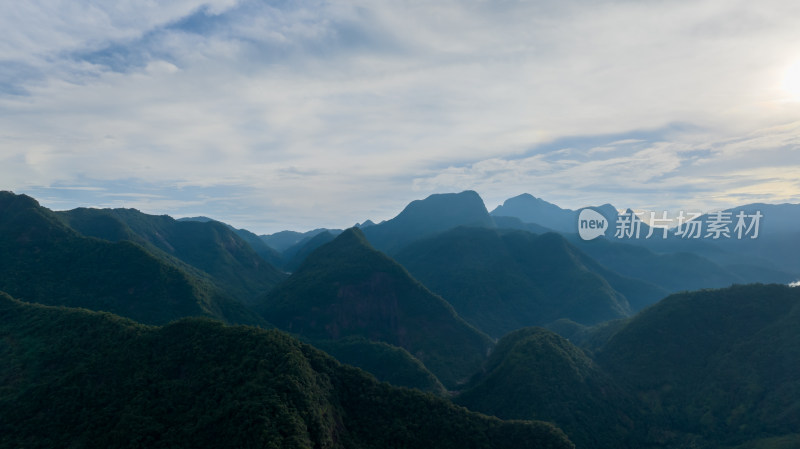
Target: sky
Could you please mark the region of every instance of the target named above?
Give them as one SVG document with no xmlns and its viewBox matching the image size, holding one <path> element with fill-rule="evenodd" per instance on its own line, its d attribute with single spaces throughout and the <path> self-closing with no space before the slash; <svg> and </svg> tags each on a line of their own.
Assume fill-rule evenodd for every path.
<svg viewBox="0 0 800 449">
<path fill-rule="evenodd" d="M 0 4 L 0 178 L 0 189 L 29 194 L 54 211 L 82 207 L 133 207 L 152 214 L 211 217 L 259 233 L 327 227 L 343 228 L 368 219 L 378 221 L 395 216 L 408 202 L 441 192 L 478 191 L 490 210 L 510 198 L 525 192 L 570 209 L 610 202 L 620 209 L 708 211 L 756 202 L 800 202 L 800 1 L 662 0 L 262 1 L 193 1 L 32 0 Z"/>
</svg>

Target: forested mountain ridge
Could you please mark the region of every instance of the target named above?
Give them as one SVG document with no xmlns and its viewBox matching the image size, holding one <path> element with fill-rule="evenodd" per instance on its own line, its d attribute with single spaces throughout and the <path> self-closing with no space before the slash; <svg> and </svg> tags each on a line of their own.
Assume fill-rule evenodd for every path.
<svg viewBox="0 0 800 449">
<path fill-rule="evenodd" d="M 758 284 L 674 294 L 630 318 L 596 328 L 597 335 L 575 339 L 592 344 L 584 350 L 545 329 L 532 328 L 515 331 L 501 339 L 483 368 L 455 401 L 475 410 L 509 419 L 544 419 L 558 424 L 579 447 L 611 449 L 623 447 L 637 448 L 764 449 L 797 447 L 800 442 L 800 381 L 797 377 L 797 362 L 800 358 L 800 288 Z"/>
<path fill-rule="evenodd" d="M 122 448 L 140 447 L 211 448 L 261 447 L 355 449 L 385 447 L 408 448 L 519 448 L 566 449 L 574 447 L 558 429 L 542 422 L 503 421 L 474 413 L 432 395 L 379 383 L 361 370 L 343 366 L 327 355 L 282 333 L 243 326 L 229 327 L 208 319 L 189 318 L 161 327 L 145 326 L 110 314 L 26 304 L 0 294 L 0 448 L 91 447 Z"/>
<path fill-rule="evenodd" d="M 751 284 L 722 289 L 679 293 L 668 297 L 631 319 L 614 333 L 596 355 L 598 363 L 643 399 L 648 411 L 663 413 L 675 429 L 691 435 L 696 444 L 706 447 L 741 444 L 749 440 L 794 434 L 800 426 L 800 380 L 797 376 L 800 353 L 800 289 L 781 285 Z"/>
<path fill-rule="evenodd" d="M 158 216 L 146 214 L 134 209 L 99 209 L 80 208 L 56 213 L 70 226 L 85 235 L 112 241 L 128 240 L 141 244 L 157 254 L 162 252 L 208 274 L 215 284 L 242 302 L 249 303 L 284 279 L 285 275 L 260 256 L 235 230 L 220 222 L 214 221 L 177 220 L 165 215 Z"/>
<path fill-rule="evenodd" d="M 643 432 L 645 417 L 634 396 L 619 385 L 583 351 L 565 339 L 545 329 L 532 327 L 511 332 L 500 340 L 482 370 L 464 391 L 455 398 L 455 402 L 474 410 L 507 419 L 542 419 L 554 423 L 565 431 L 577 447 L 588 449 L 598 448 L 638 448 L 642 438 L 634 435 Z"/>
<path fill-rule="evenodd" d="M 186 316 L 202 315 L 216 317 L 228 322 L 267 325 L 264 320 L 206 280 L 192 275 L 185 270 L 154 255 L 138 244 L 128 240 L 113 242 L 83 236 L 65 224 L 56 214 L 41 206 L 31 197 L 0 191 L 0 255 L 0 289 L 26 301 L 107 311 L 131 318 L 142 323 L 161 324 Z"/>
</svg>

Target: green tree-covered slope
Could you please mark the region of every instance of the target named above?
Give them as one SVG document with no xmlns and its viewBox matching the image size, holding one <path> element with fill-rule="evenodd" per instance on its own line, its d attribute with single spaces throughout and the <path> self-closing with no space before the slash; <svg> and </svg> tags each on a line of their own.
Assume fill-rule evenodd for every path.
<svg viewBox="0 0 800 449">
<path fill-rule="evenodd" d="M 608 272 L 567 242 L 558 234 L 550 233 L 539 236 L 523 231 L 500 231 L 483 228 L 460 227 L 411 244 L 397 253 L 395 257 L 415 278 L 448 301 L 463 318 L 494 337 L 500 337 L 510 331 L 531 325 L 542 325 L 564 318 L 584 324 L 592 324 L 629 315 L 631 311 L 626 297 L 614 288 L 602 274 L 606 274 L 623 289 L 652 300 L 653 295 L 660 295 L 662 291 L 653 285 L 653 294 L 646 284 L 626 279 Z"/>
<path fill-rule="evenodd" d="M 472 409 L 504 418 L 525 418 L 551 421 L 562 427 L 579 448 L 655 448 L 740 449 L 796 447 L 800 440 L 800 379 L 797 375 L 800 361 L 800 289 L 786 286 L 757 284 L 674 294 L 631 318 L 577 331 L 574 338 L 593 349 L 584 353 L 567 340 L 540 328 L 518 330 L 501 339 L 481 372 L 455 401 Z"/>
<path fill-rule="evenodd" d="M 749 440 L 793 434 L 800 428 L 800 325 L 800 289 L 779 285 L 754 284 L 721 289 L 674 294 L 642 312 L 617 331 L 597 354 L 597 361 L 642 399 L 650 412 L 663 414 L 675 428 L 700 447 L 717 447 L 742 443 Z M 687 443 L 664 440 L 677 446 Z"/>
<path fill-rule="evenodd" d="M 216 221 L 175 220 L 167 215 L 158 216 L 146 214 L 134 209 L 96 209 L 80 208 L 69 211 L 56 213 L 73 228 L 85 235 L 112 241 L 130 240 L 148 248 L 156 254 L 166 254 L 208 274 L 215 284 L 241 302 L 250 303 L 274 287 L 285 275 L 259 255 L 235 230 L 224 224 Z"/>
<path fill-rule="evenodd" d="M 581 350 L 565 339 L 543 328 L 525 328 L 510 333 L 498 342 L 482 373 L 474 378 L 469 388 L 458 396 L 455 401 L 473 410 L 507 419 L 539 419 L 553 422 L 565 431 L 578 448 L 637 448 L 636 439 L 631 434 L 641 429 L 641 421 L 645 418 L 639 411 L 636 401 L 620 388 Z"/>
<path fill-rule="evenodd" d="M 288 272 L 294 272 L 312 252 L 324 244 L 331 241 L 336 237 L 333 233 L 326 231 L 321 233 L 317 234 L 312 237 L 307 238 L 287 249 L 284 254 L 286 260 L 282 267 Z"/>
<path fill-rule="evenodd" d="M 444 396 L 448 392 L 435 375 L 428 370 L 419 360 L 402 348 L 384 342 L 368 340 L 363 337 L 355 336 L 336 340 L 323 340 L 309 341 L 309 343 L 333 356 L 342 363 L 360 368 L 375 376 L 378 380 L 387 382 L 393 385 L 414 388 Z"/>
<path fill-rule="evenodd" d="M 0 293 L 0 448 L 100 447 L 105 448 L 467 448 L 572 448 L 572 444 L 553 426 L 541 422 L 503 421 L 474 413 L 432 395 L 379 383 L 361 370 L 343 366 L 321 352 L 278 331 L 268 331 L 244 326 L 228 327 L 208 319 L 189 318 L 159 328 L 141 325 L 109 314 L 25 304 Z"/>
<path fill-rule="evenodd" d="M 491 345 L 489 338 L 461 319 L 447 302 L 432 293 L 411 277 L 403 267 L 370 246 L 359 229 L 351 228 L 342 233 L 333 241 L 315 250 L 289 278 L 267 295 L 260 309 L 266 319 L 284 330 L 315 340 L 329 339 L 334 340 L 351 336 L 360 336 L 371 340 L 385 342 L 405 349 L 417 358 L 440 379 L 445 386 L 452 388 L 465 381 L 478 369 Z"/>
<path fill-rule="evenodd" d="M 137 244 L 127 240 L 114 243 L 100 239 L 84 237 L 63 223 L 58 216 L 29 197 L 0 191 L 0 289 L 22 300 L 46 304 L 71 306 L 111 312 L 145 323 L 163 324 L 181 317 L 198 315 L 213 316 L 229 322 L 256 324 L 265 324 L 264 320 L 210 283 L 193 275 L 153 254 Z"/>
</svg>

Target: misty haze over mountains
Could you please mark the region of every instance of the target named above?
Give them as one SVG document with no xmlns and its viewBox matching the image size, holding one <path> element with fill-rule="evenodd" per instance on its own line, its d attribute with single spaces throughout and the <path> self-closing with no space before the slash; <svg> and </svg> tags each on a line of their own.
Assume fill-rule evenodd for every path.
<svg viewBox="0 0 800 449">
<path fill-rule="evenodd" d="M 687 239 L 675 237 L 675 222 L 666 239 L 661 239 L 661 230 L 656 230 L 651 238 L 646 238 L 650 227 L 642 221 L 640 238 L 615 238 L 615 226 L 619 216 L 619 210 L 610 204 L 591 207 L 607 218 L 609 225 L 604 239 L 585 242 L 577 237 L 579 210 L 564 209 L 527 193 L 509 199 L 489 213 L 477 193 L 468 191 L 457 194 L 435 194 L 423 200 L 414 201 L 396 217 L 365 229 L 365 234 L 370 242 L 378 248 L 391 254 L 408 242 L 460 226 L 501 229 L 516 229 L 541 234 L 549 232 L 558 232 L 576 246 L 594 257 L 600 257 L 624 273 L 639 267 L 632 260 L 647 261 L 654 267 L 677 269 L 678 260 L 683 260 L 693 269 L 702 270 L 712 277 L 712 286 L 724 285 L 726 279 L 732 282 L 748 282 L 759 280 L 770 282 L 783 282 L 800 274 L 800 257 L 792 257 L 800 253 L 800 204 L 749 204 L 722 211 L 733 213 L 741 211 L 751 215 L 760 210 L 762 216 L 758 239 L 710 238 Z M 261 237 L 268 244 L 279 241 L 284 235 L 292 235 L 294 245 L 326 230 L 318 229 L 304 233 L 286 231 Z M 665 282 L 681 290 L 679 280 Z M 706 223 L 709 216 L 705 215 L 695 219 Z M 280 243 L 272 243 L 276 249 L 287 248 Z M 703 288 L 688 280 L 690 288 Z M 327 230 L 336 234 L 342 230 Z M 693 277 L 688 271 L 685 276 Z"/>
<path fill-rule="evenodd" d="M 152 445 L 196 441 L 186 433 L 170 434 L 167 427 L 186 429 L 189 421 L 253 435 L 252 441 L 289 447 L 374 447 L 386 444 L 382 432 L 392 432 L 401 447 L 419 447 L 419 440 L 452 447 L 721 448 L 735 449 L 789 447 L 800 442 L 800 396 L 795 362 L 800 356 L 800 289 L 786 286 L 800 278 L 799 205 L 746 205 L 729 210 L 764 214 L 757 239 L 616 238 L 613 233 L 618 210 L 607 204 L 593 208 L 609 220 L 609 234 L 589 241 L 578 236 L 578 214 L 525 193 L 489 212 L 476 191 L 432 195 L 412 202 L 390 220 L 342 229 L 287 231 L 261 236 L 203 216 L 176 220 L 131 209 L 79 209 L 53 212 L 28 196 L 0 191 L 0 386 L 0 447 L 16 447 L 24 440 L 43 447 L 50 440 L 37 427 L 67 440 L 97 438 L 116 448 L 124 438 L 148 438 Z M 455 404 L 506 420 L 529 420 L 518 424 L 468 412 Z M 58 422 L 61 412 L 81 417 Z M 500 437 L 498 427 L 519 426 Z"/>
</svg>

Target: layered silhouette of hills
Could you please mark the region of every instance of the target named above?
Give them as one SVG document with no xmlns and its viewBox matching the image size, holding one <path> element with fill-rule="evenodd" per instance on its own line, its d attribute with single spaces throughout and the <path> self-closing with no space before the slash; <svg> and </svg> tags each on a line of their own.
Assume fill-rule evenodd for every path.
<svg viewBox="0 0 800 449">
<path fill-rule="evenodd" d="M 447 400 L 507 419 L 539 419 L 556 423 L 581 447 L 770 449 L 800 446 L 800 381 L 796 374 L 800 357 L 800 288 L 758 284 L 707 289 L 758 280 L 794 281 L 796 257 L 795 205 L 750 205 L 765 214 L 758 240 L 664 239 L 657 244 L 601 238 L 590 241 L 515 217 L 488 215 L 479 196 L 471 192 L 437 195 L 412 203 L 393 220 L 343 232 L 335 238 L 323 230 L 282 248 L 293 252 L 291 276 L 272 268 L 260 255 L 265 240 L 210 219 L 175 220 L 124 209 L 49 211 L 27 196 L 0 191 L 0 288 L 18 299 L 0 293 L 0 448 L 93 446 L 106 447 L 570 447 L 557 429 L 540 423 L 505 422 L 466 411 Z M 213 320 L 269 326 L 268 321 L 295 335 L 244 327 L 227 327 Z M 308 344 L 373 374 L 341 365 Z M 256 297 L 257 314 L 238 300 Z M 373 247 L 367 236 L 382 246 L 403 265 Z M 555 210 L 537 200 L 542 213 Z M 388 383 L 426 391 L 393 388 Z M 487 334 L 500 339 L 495 347 Z"/>
<path fill-rule="evenodd" d="M 761 282 L 769 282 L 786 283 L 795 278 L 790 274 L 755 264 L 722 265 L 694 252 L 687 251 L 656 253 L 644 246 L 626 242 L 602 239 L 583 241 L 573 237 L 572 243 L 606 267 L 628 277 L 639 279 L 655 284 L 671 292 L 729 286 L 736 283 Z M 716 257 L 722 262 L 736 260 L 737 256 L 727 253 Z"/>
<path fill-rule="evenodd" d="M 517 229 L 539 234 L 555 231 L 562 233 L 572 244 L 594 259 L 607 270 L 619 276 L 655 286 L 650 295 L 637 287 L 639 293 L 628 298 L 633 310 L 646 306 L 666 293 L 690 289 L 728 286 L 735 283 L 766 282 L 787 283 L 800 277 L 800 258 L 795 256 L 800 249 L 800 231 L 791 232 L 800 205 L 747 205 L 729 211 L 744 210 L 751 213 L 760 208 L 773 219 L 764 221 L 762 229 L 772 228 L 772 232 L 763 231 L 757 240 L 735 240 L 688 239 L 676 237 L 672 229 L 663 240 L 661 230 L 655 228 L 652 237 L 646 238 L 651 229 L 636 216 L 633 221 L 640 227 L 639 238 L 629 237 L 617 238 L 615 226 L 620 215 L 614 206 L 607 204 L 592 208 L 605 216 L 609 223 L 605 237 L 583 242 L 577 235 L 577 218 L 581 210 L 565 209 L 529 194 L 523 194 L 507 200 L 488 214 L 480 197 L 473 190 L 455 194 L 438 194 L 410 203 L 396 218 L 364 228 L 365 235 L 375 247 L 393 256 L 418 240 L 431 237 L 459 226 L 481 227 L 491 229 Z M 297 242 L 292 248 L 287 247 L 284 267 L 294 269 L 302 260 L 305 253 L 300 251 L 312 237 L 326 231 L 322 229 L 304 233 L 277 233 L 275 237 L 293 235 Z M 643 293 L 648 297 L 642 300 L 636 297 Z"/>
<path fill-rule="evenodd" d="M 302 240 L 285 251 L 284 252 L 285 261 L 283 267 L 286 271 L 291 272 L 295 271 L 312 252 L 321 246 L 332 241 L 337 236 L 328 231 L 326 231 Z"/>
<path fill-rule="evenodd" d="M 753 203 L 722 210 L 726 215 L 720 218 L 724 220 L 730 220 L 730 228 L 731 234 L 735 234 L 734 230 L 739 220 L 738 215 L 740 211 L 745 214 L 744 223 L 748 228 L 751 223 L 751 217 L 758 212 L 762 216 L 758 219 L 759 225 L 759 236 L 772 233 L 793 233 L 798 232 L 798 223 L 800 223 L 800 205 L 787 203 L 779 204 Z M 707 213 L 694 220 L 704 223 L 702 235 L 704 239 L 713 240 L 712 237 L 705 238 L 708 230 L 707 226 L 715 214 Z M 756 233 L 754 228 L 750 233 L 743 229 L 742 238 L 750 238 Z"/>
<path fill-rule="evenodd" d="M 130 240 L 114 242 L 83 236 L 65 224 L 59 216 L 40 205 L 30 197 L 0 191 L 0 252 L 3 256 L 0 265 L 0 289 L 26 301 L 106 311 L 128 317 L 143 323 L 161 324 L 186 316 L 201 315 L 217 317 L 227 322 L 265 324 L 263 320 L 209 282 L 172 263 L 157 256 Z M 127 236 L 131 229 L 106 216 L 98 226 L 108 238 Z"/>
<path fill-rule="evenodd" d="M 556 205 L 526 193 L 506 200 L 503 204 L 495 208 L 490 214 L 494 217 L 514 217 L 525 223 L 534 223 L 555 231 L 567 233 L 573 233 L 577 232 L 577 222 L 578 212 L 568 209 L 563 209 Z"/>
<path fill-rule="evenodd" d="M 522 230 L 530 232 L 534 234 L 544 234 L 550 232 L 557 232 L 552 229 L 533 223 L 527 223 L 516 217 L 502 216 L 493 216 L 492 219 L 498 229 L 507 229 Z"/>
<path fill-rule="evenodd" d="M 608 268 L 624 276 L 636 278 L 653 284 L 672 292 L 690 289 L 728 286 L 734 283 L 763 282 L 775 282 L 784 283 L 800 277 L 800 259 L 796 255 L 800 249 L 800 233 L 796 225 L 800 216 L 800 205 L 784 204 L 780 205 L 752 204 L 725 210 L 733 216 L 741 210 L 750 215 L 759 210 L 769 218 L 762 218 L 761 233 L 758 239 L 723 238 L 719 239 L 706 238 L 707 230 L 704 225 L 701 238 L 683 238 L 675 235 L 675 229 L 670 229 L 665 240 L 661 229 L 654 229 L 650 238 L 645 238 L 651 231 L 648 225 L 634 215 L 633 220 L 639 228 L 639 237 L 616 237 L 616 226 L 619 215 L 615 207 L 608 204 L 592 208 L 605 216 L 609 223 L 605 238 L 585 242 L 576 236 L 579 210 L 565 209 L 529 194 L 523 194 L 507 200 L 491 212 L 495 222 L 509 228 L 526 229 L 535 232 L 537 227 L 552 229 L 564 234 L 572 243 Z M 706 215 L 696 219 L 707 225 L 708 219 Z M 732 216 L 731 232 L 738 220 Z M 628 209 L 622 215 L 630 216 L 632 210 Z M 513 219 L 520 220 L 523 224 L 515 223 Z"/>
<path fill-rule="evenodd" d="M 795 447 L 800 441 L 797 431 L 800 425 L 800 379 L 796 376 L 800 345 L 800 289 L 780 285 L 756 284 L 674 294 L 630 318 L 601 325 L 578 339 L 594 349 L 586 353 L 565 339 L 538 327 L 518 330 L 501 339 L 483 369 L 455 401 L 472 409 L 506 418 L 549 420 L 562 427 L 579 448 L 756 448 Z"/>
<path fill-rule="evenodd" d="M 424 199 L 412 201 L 395 217 L 377 224 L 369 220 L 362 224 L 354 226 L 362 231 L 372 246 L 391 255 L 414 241 L 460 226 L 475 226 L 493 228 L 497 226 L 489 214 L 480 196 L 474 191 L 465 191 L 460 193 L 434 194 Z M 312 250 L 329 240 L 329 234 L 336 236 L 340 231 L 321 228 L 304 233 L 285 231 L 262 237 L 266 242 L 282 252 L 285 269 L 292 272 Z"/>
<path fill-rule="evenodd" d="M 251 248 L 260 256 L 275 267 L 281 267 L 283 263 L 283 259 L 281 253 L 271 247 L 258 235 L 245 229 L 237 229 L 230 225 L 225 224 L 241 238 L 250 245 Z M 177 219 L 177 221 L 188 221 L 205 222 L 218 221 L 211 218 L 203 216 L 187 217 Z"/>
<path fill-rule="evenodd" d="M 324 228 L 319 228 L 311 231 L 301 232 L 291 231 L 287 230 L 268 235 L 261 235 L 260 237 L 267 245 L 281 253 L 285 252 L 289 248 L 303 241 L 311 238 L 321 233 L 330 232 L 337 234 L 341 230 L 331 230 Z"/>
<path fill-rule="evenodd" d="M 504 219 L 508 217 L 516 218 L 525 223 L 536 224 L 548 229 L 562 233 L 575 234 L 578 230 L 578 217 L 582 209 L 577 210 L 565 209 L 529 194 L 525 193 L 509 199 L 491 212 L 492 217 Z M 606 236 L 612 236 L 614 232 L 613 224 L 617 221 L 618 211 L 611 203 L 591 208 L 602 214 L 612 225 L 606 232 Z"/>
<path fill-rule="evenodd" d="M 166 215 L 158 216 L 145 214 L 134 209 L 78 209 L 58 213 L 73 228 L 85 235 L 115 242 L 129 239 L 157 253 L 162 252 L 208 274 L 215 284 L 244 303 L 250 303 L 280 282 L 286 276 L 257 254 L 253 247 L 240 237 L 236 231 L 227 225 L 213 220 L 176 220 Z"/>
<path fill-rule="evenodd" d="M 404 268 L 372 247 L 358 228 L 352 228 L 345 231 L 334 240 L 316 249 L 287 280 L 268 294 L 260 308 L 264 317 L 283 330 L 315 340 L 336 340 L 347 337 L 358 336 L 404 348 L 435 374 L 449 389 L 466 380 L 477 370 L 491 345 L 489 338 L 461 319 L 449 304 L 412 278 Z"/>
<path fill-rule="evenodd" d="M 0 293 L 0 447 L 107 447 L 241 448 L 246 447 L 314 448 L 439 447 L 478 448 L 574 448 L 561 431 L 542 422 L 502 421 L 467 411 L 442 398 L 377 382 L 360 370 L 341 365 L 327 355 L 280 332 L 242 326 L 228 327 L 207 319 L 186 319 L 161 327 L 146 326 L 109 314 L 25 304 Z"/>
<path fill-rule="evenodd" d="M 330 229 L 320 228 L 314 230 L 305 232 L 283 231 L 270 235 L 264 235 L 258 237 L 262 244 L 267 245 L 272 251 L 279 252 L 279 261 L 274 264 L 287 272 L 291 272 L 297 269 L 302 262 L 313 250 L 330 241 L 342 232 L 340 229 Z"/>
<path fill-rule="evenodd" d="M 630 296 L 638 307 L 652 303 L 666 294 L 663 289 L 637 280 L 624 278 L 602 267 L 557 234 L 536 235 L 521 231 L 500 231 L 492 229 L 460 227 L 435 236 L 415 242 L 397 253 L 396 258 L 418 279 L 449 302 L 463 318 L 493 336 L 499 337 L 515 329 L 535 325 L 542 325 L 564 318 L 587 325 L 627 316 L 632 312 L 626 295 Z"/>
<path fill-rule="evenodd" d="M 796 278 L 800 277 L 800 208 L 799 204 L 772 204 L 754 203 L 724 210 L 730 222 L 730 238 L 720 238 L 715 240 L 711 237 L 705 237 L 703 241 L 722 248 L 726 255 L 733 254 L 741 256 L 735 261 L 739 265 L 748 265 L 755 261 L 762 261 L 761 265 L 782 273 L 789 273 Z M 736 216 L 741 212 L 745 213 L 741 238 L 736 229 L 739 220 Z M 756 232 L 755 226 L 747 232 L 757 212 L 761 217 L 758 221 L 758 237 L 753 239 Z M 696 220 L 702 222 L 705 236 L 710 217 L 707 213 Z"/>
<path fill-rule="evenodd" d="M 275 267 L 282 267 L 283 261 L 283 255 L 268 245 L 264 241 L 261 237 L 245 229 L 234 229 L 234 232 L 246 242 L 248 243 L 255 252 L 265 260 Z"/>
</svg>

